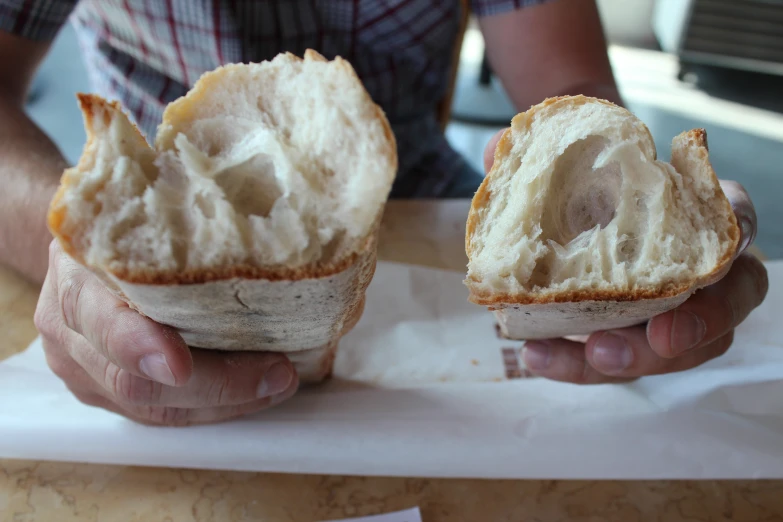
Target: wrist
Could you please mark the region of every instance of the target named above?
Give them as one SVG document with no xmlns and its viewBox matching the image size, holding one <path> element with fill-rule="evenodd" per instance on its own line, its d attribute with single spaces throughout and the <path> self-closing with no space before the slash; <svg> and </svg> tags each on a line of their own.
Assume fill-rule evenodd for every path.
<svg viewBox="0 0 783 522">
<path fill-rule="evenodd" d="M 576 95 L 580 94 L 586 96 L 607 100 L 620 106 L 625 106 L 623 100 L 615 83 L 588 82 L 590 81 L 573 85 L 564 90 L 560 95 Z"/>
</svg>

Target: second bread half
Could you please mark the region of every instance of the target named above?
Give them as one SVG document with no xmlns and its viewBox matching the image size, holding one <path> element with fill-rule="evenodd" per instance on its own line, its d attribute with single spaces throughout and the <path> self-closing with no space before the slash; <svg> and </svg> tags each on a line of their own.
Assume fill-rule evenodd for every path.
<svg viewBox="0 0 783 522">
<path fill-rule="evenodd" d="M 658 161 L 653 140 L 646 126 L 628 111 L 609 102 L 582 96 L 548 99 L 516 117 L 497 145 L 492 168 L 474 197 L 467 224 L 466 249 L 469 259 L 467 280 L 471 301 L 494 309 L 503 334 L 513 339 L 531 339 L 578 335 L 640 323 L 685 301 L 693 292 L 722 276 L 731 264 L 740 236 L 735 216 L 710 164 L 704 129 L 683 132 L 673 140 L 671 162 Z"/>
</svg>

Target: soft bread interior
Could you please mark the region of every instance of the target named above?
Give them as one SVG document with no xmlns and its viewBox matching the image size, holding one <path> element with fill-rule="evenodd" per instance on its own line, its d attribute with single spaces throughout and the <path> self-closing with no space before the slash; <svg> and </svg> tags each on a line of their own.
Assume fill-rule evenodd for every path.
<svg viewBox="0 0 783 522">
<path fill-rule="evenodd" d="M 88 94 L 80 97 L 89 138 L 78 166 L 66 172 L 50 213 L 50 226 L 88 265 L 126 274 L 205 271 L 240 265 L 289 268 L 334 264 L 363 248 L 387 197 L 396 171 L 396 146 L 385 116 L 371 99 L 348 63 L 340 59 L 329 61 L 309 50 L 303 60 L 289 54 L 258 64 L 230 65 L 204 75 L 187 95 L 167 107 L 152 150 L 118 107 Z"/>
<path fill-rule="evenodd" d="M 519 302 L 605 298 L 626 299 L 635 295 L 652 297 L 685 290 L 713 273 L 731 259 L 739 238 L 736 220 L 708 161 L 704 131 L 691 131 L 674 138 L 671 164 L 657 160 L 654 144 L 646 127 L 629 112 L 610 103 L 580 96 L 549 100 L 516 117 L 496 148 L 493 168 L 475 196 L 468 225 L 467 248 L 469 259 L 467 283 L 476 302 L 508 301 Z"/>
</svg>

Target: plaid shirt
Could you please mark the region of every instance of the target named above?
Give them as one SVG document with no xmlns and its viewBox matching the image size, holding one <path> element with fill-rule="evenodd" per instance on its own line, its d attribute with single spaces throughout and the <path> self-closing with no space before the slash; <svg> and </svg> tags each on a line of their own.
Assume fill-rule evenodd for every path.
<svg viewBox="0 0 783 522">
<path fill-rule="evenodd" d="M 385 110 L 398 142 L 400 169 L 392 195 L 399 197 L 436 196 L 448 193 L 450 188 L 473 169 L 449 146 L 439 126 L 435 110 L 447 91 L 452 54 L 459 28 L 461 3 L 456 0 L 0 0 L 0 29 L 38 41 L 51 41 L 70 15 L 76 27 L 94 90 L 106 98 L 119 100 L 148 139 L 152 140 L 166 104 L 185 94 L 201 74 L 226 63 L 265 61 L 286 50 L 301 56 L 308 47 L 331 59 L 339 54 L 351 62 L 373 99 Z M 500 13 L 545 0 L 470 0 L 472 12 L 478 16 Z"/>
</svg>

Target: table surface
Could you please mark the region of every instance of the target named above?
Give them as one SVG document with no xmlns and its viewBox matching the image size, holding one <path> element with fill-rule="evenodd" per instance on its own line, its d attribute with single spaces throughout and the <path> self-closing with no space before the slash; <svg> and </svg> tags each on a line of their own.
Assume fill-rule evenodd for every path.
<svg viewBox="0 0 783 522">
<path fill-rule="evenodd" d="M 434 479 L 296 475 L 186 470 L 8 460 L 0 460 L 0 520 L 103 521 L 221 521 L 262 520 L 266 522 L 308 522 L 375 514 L 419 505 L 425 522 L 570 520 L 575 521 L 731 521 L 783 520 L 783 481 L 565 481 Z M 439 202 L 390 202 L 383 222 L 379 250 L 379 259 L 463 271 L 467 261 L 464 251 L 464 226 L 468 201 Z M 37 335 L 32 319 L 37 297 L 37 288 L 0 266 L 0 360 L 24 349 Z"/>
</svg>

